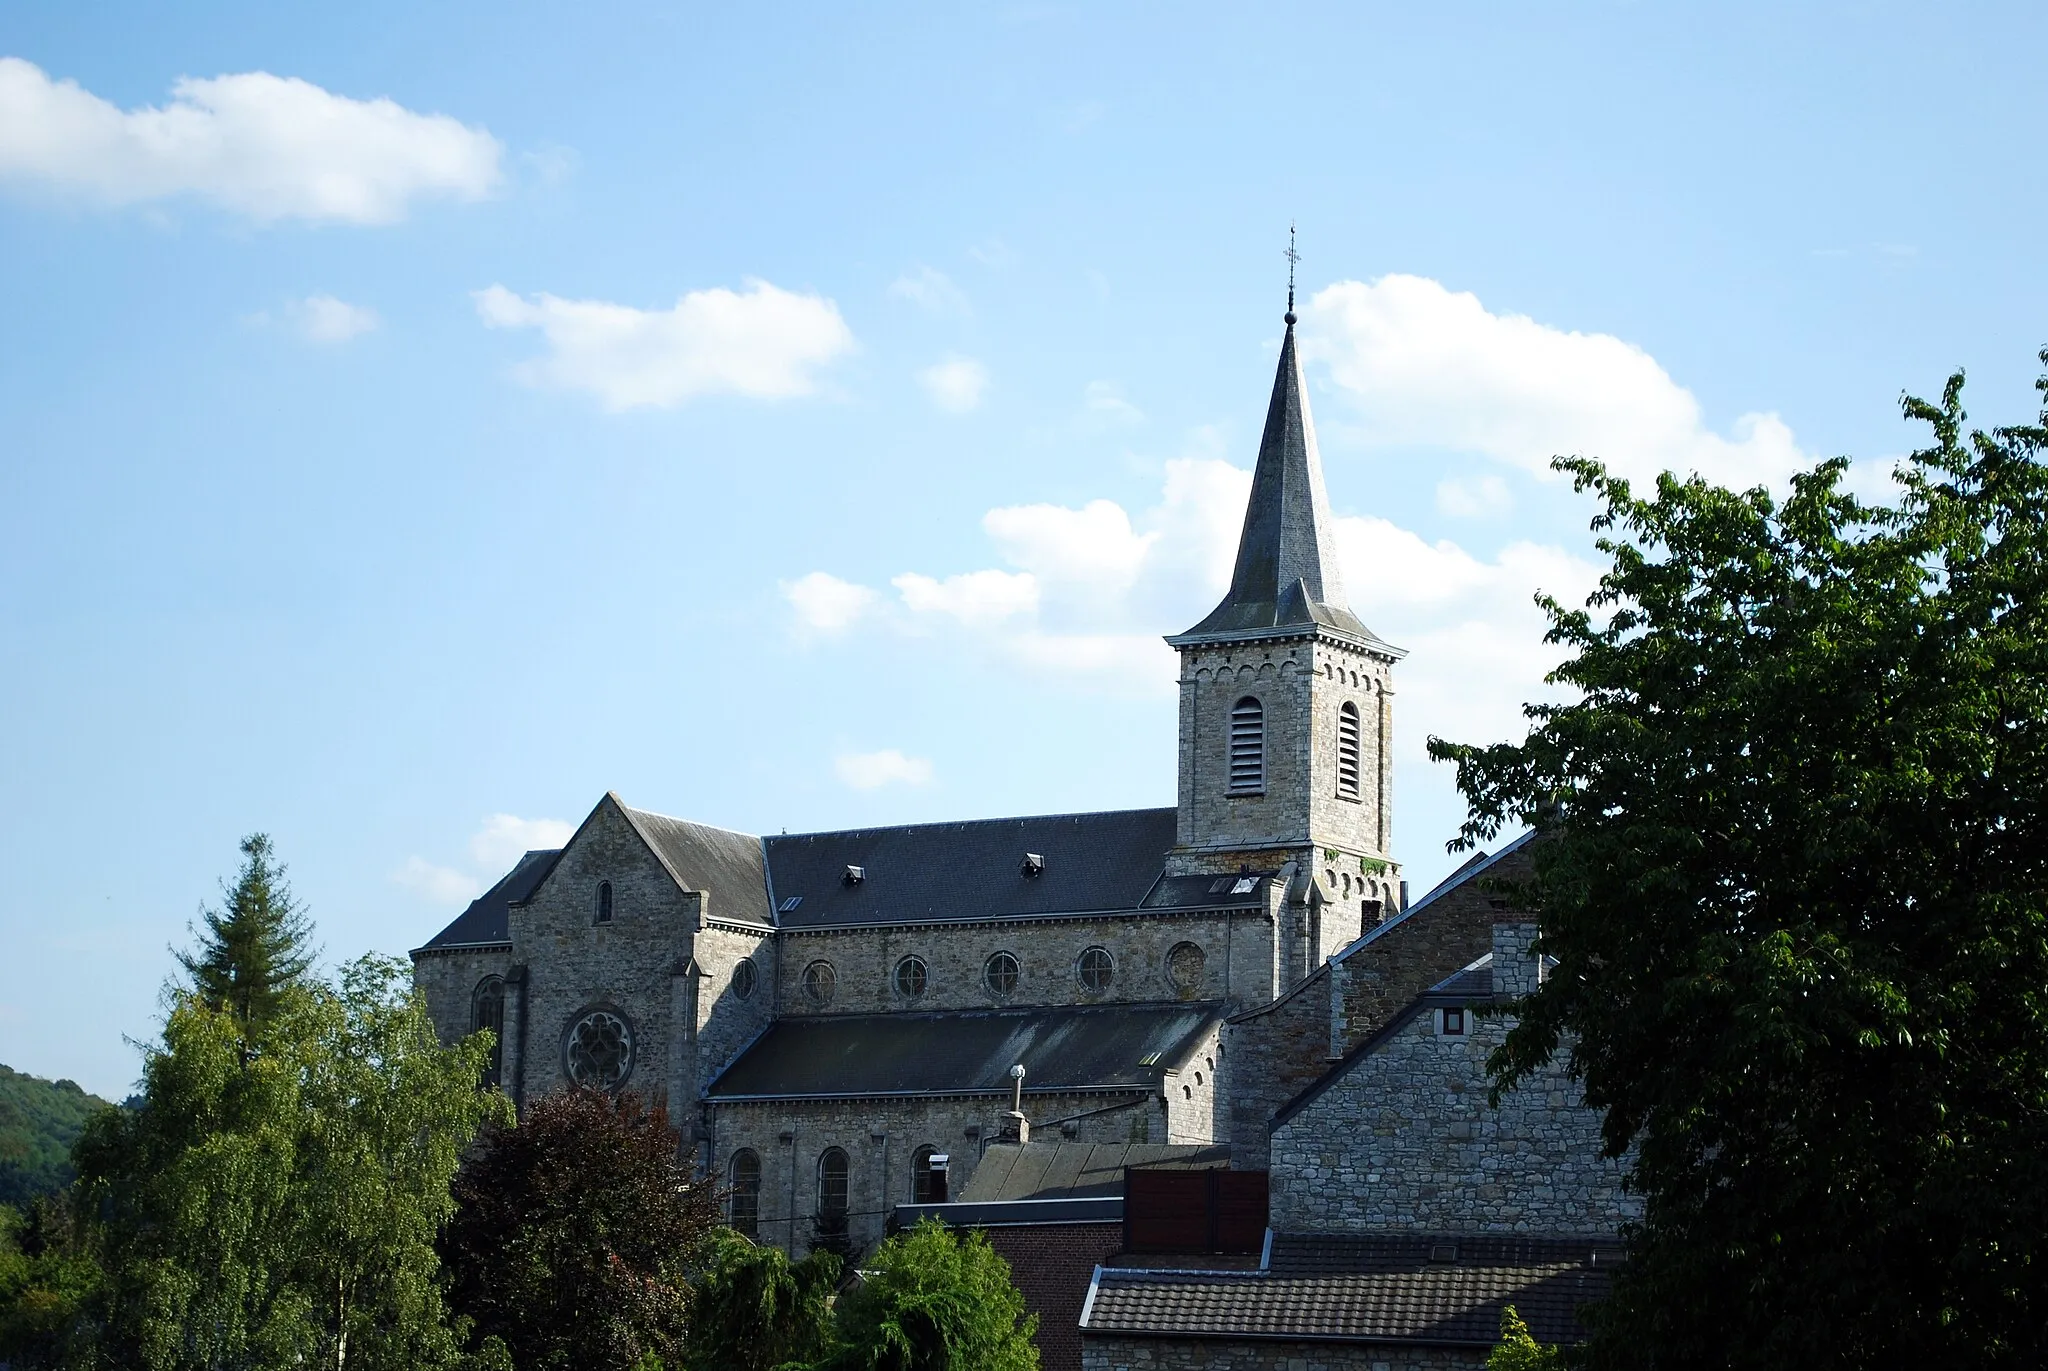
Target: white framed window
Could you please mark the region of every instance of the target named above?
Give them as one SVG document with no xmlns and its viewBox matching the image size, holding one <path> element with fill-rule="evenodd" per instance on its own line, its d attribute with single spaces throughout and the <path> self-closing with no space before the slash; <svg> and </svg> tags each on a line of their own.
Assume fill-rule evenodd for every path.
<svg viewBox="0 0 2048 1371">
<path fill-rule="evenodd" d="M 1265 788 L 1263 733 L 1263 705 L 1256 697 L 1247 696 L 1239 699 L 1231 709 L 1229 733 L 1229 768 L 1228 793 L 1234 795 L 1262 794 Z"/>
<path fill-rule="evenodd" d="M 1468 1035 L 1469 1018 L 1467 1009 L 1463 1006 L 1446 1006 L 1438 1009 L 1438 1031 L 1440 1036 L 1449 1037 L 1463 1037 Z"/>
</svg>

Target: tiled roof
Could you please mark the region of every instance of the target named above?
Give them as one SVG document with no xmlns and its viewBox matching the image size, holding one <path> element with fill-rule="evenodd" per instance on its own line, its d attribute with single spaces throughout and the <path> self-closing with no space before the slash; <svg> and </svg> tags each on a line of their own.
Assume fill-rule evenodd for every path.
<svg viewBox="0 0 2048 1371">
<path fill-rule="evenodd" d="M 1098 1274 L 1081 1323 L 1084 1335 L 1172 1336 L 1194 1338 L 1262 1338 L 1486 1346 L 1497 1343 L 1502 1305 L 1513 1304 L 1539 1342 L 1571 1343 L 1585 1336 L 1576 1311 L 1607 1292 L 1610 1273 L 1622 1256 L 1618 1241 L 1477 1236 L 1275 1234 L 1267 1268 L 1251 1272 L 1205 1272 L 1104 1268 Z"/>
<path fill-rule="evenodd" d="M 1165 855 L 1175 840 L 1175 810 L 1163 808 L 942 823 L 767 837 L 763 842 L 779 925 L 789 928 L 937 921 L 1137 909 L 1163 871 Z M 1038 875 L 1024 874 L 1027 853 L 1044 859 Z M 848 880 L 849 867 L 863 872 L 857 884 Z"/>
<path fill-rule="evenodd" d="M 1027 1115 L 1032 1094 L 1062 1090 L 1124 1088 L 1156 1091 L 1165 1069 L 1178 1067 L 1220 1020 L 1220 1006 L 1209 1003 L 1156 1003 L 782 1018 L 773 1023 L 708 1089 L 710 1100 L 839 1097 L 947 1093 L 1008 1093 L 1012 1064 L 1026 1066 Z"/>
<path fill-rule="evenodd" d="M 449 925 L 427 942 L 419 951 L 446 949 L 454 947 L 504 943 L 509 941 L 509 906 L 527 898 L 559 854 L 559 849 L 527 851 L 509 872 L 487 891 L 476 899 Z"/>
</svg>

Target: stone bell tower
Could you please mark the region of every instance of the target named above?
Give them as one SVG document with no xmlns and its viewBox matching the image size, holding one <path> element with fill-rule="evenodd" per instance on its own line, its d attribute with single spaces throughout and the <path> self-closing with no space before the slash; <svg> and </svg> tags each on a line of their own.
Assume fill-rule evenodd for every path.
<svg viewBox="0 0 2048 1371">
<path fill-rule="evenodd" d="M 1231 585 L 1221 603 L 1195 627 L 1166 640 L 1180 656 L 1179 791 L 1174 869 L 1183 873 L 1290 870 L 1287 900 L 1304 911 L 1284 960 L 1294 980 L 1333 949 L 1397 909 L 1400 874 L 1390 855 L 1392 667 L 1405 653 L 1381 640 L 1350 611 L 1343 591 L 1317 445 L 1296 347 L 1292 286 L 1286 326 Z"/>
</svg>

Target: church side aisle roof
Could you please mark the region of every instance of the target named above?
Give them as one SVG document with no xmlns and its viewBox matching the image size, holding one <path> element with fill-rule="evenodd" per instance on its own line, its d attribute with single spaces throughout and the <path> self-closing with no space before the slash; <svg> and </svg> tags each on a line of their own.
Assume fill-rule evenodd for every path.
<svg viewBox="0 0 2048 1371">
<path fill-rule="evenodd" d="M 527 898 L 550 867 L 560 849 L 527 851 L 509 872 L 487 891 L 476 899 L 450 924 L 426 943 L 421 951 L 475 945 L 501 944 L 509 941 L 509 906 Z"/>
<path fill-rule="evenodd" d="M 1157 1088 L 1166 1069 L 1180 1065 L 1222 1018 L 1220 1004 L 1163 1003 L 819 1016 L 778 1019 L 706 1091 L 708 1101 L 1010 1092 L 1010 1066 L 1025 1065 L 1027 1096 L 1048 1091 Z"/>
<path fill-rule="evenodd" d="M 1175 809 L 1164 808 L 965 821 L 766 837 L 763 841 L 778 924 L 786 929 L 1137 909 L 1160 876 L 1175 838 Z M 1044 859 L 1040 874 L 1025 875 L 1026 854 Z M 861 869 L 859 883 L 848 882 L 848 867 Z"/>
</svg>

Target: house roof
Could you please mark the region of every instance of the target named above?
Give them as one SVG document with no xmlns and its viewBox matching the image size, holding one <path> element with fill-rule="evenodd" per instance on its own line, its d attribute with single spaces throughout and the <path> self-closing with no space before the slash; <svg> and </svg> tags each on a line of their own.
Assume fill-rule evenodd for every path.
<svg viewBox="0 0 2048 1371">
<path fill-rule="evenodd" d="M 678 884 L 685 890 L 703 892 L 708 916 L 757 924 L 770 923 L 761 842 L 756 836 L 624 806 L 619 808 Z"/>
<path fill-rule="evenodd" d="M 1477 853 L 1422 897 L 1406 907 L 1397 915 L 1378 925 L 1332 955 L 1330 961 L 1343 961 L 1357 951 L 1385 935 L 1451 892 L 1484 875 L 1491 869 L 1534 841 L 1537 834 L 1531 831 L 1522 834 L 1493 854 Z"/>
<path fill-rule="evenodd" d="M 466 946 L 501 944 L 510 941 L 508 907 L 527 898 L 559 854 L 559 849 L 527 851 L 506 875 L 469 905 L 457 918 L 418 950 L 424 951 Z"/>
<path fill-rule="evenodd" d="M 1212 638 L 1231 639 L 1282 630 L 1325 628 L 1400 656 L 1357 619 L 1347 604 L 1341 580 L 1318 448 L 1296 346 L 1293 313 L 1290 307 L 1229 592 L 1210 614 L 1192 629 L 1168 641 L 1175 644 Z"/>
<path fill-rule="evenodd" d="M 996 1143 L 987 1148 L 957 1199 L 961 1202 L 1037 1201 L 1090 1197 L 1123 1197 L 1125 1168 L 1158 1166 L 1182 1169 L 1209 1169 L 1229 1166 L 1229 1144 L 1183 1145 L 1115 1143 L 1095 1144 L 1063 1141 L 1050 1143 Z"/>
<path fill-rule="evenodd" d="M 1158 879 L 1175 838 L 1175 809 L 1162 808 L 994 819 L 775 836 L 762 840 L 779 926 L 797 928 L 958 920 L 1138 909 Z M 1027 853 L 1044 859 L 1039 875 L 1025 875 Z M 863 872 L 857 884 L 848 879 L 849 867 Z"/>
<path fill-rule="evenodd" d="M 715 1102 L 761 1099 L 1008 1093 L 1012 1064 L 1026 1066 L 1026 1095 L 1072 1090 L 1157 1089 L 1166 1070 L 1178 1068 L 1220 1021 L 1220 1006 L 1213 1003 L 1151 1003 L 783 1018 L 774 1022 L 711 1084 L 706 1097 Z"/>
<path fill-rule="evenodd" d="M 1623 1252 L 1618 1241 L 1516 1237 L 1314 1233 L 1272 1235 L 1269 1257 L 1261 1270 L 1205 1272 L 1099 1268 L 1083 1311 L 1081 1328 L 1084 1335 L 1367 1342 L 1488 1347 L 1498 1343 L 1501 1307 L 1512 1303 L 1541 1343 L 1571 1343 L 1584 1339 L 1578 1308 L 1603 1296 Z"/>
</svg>

